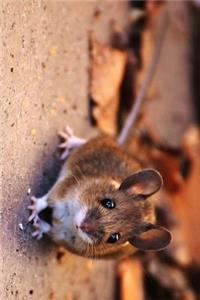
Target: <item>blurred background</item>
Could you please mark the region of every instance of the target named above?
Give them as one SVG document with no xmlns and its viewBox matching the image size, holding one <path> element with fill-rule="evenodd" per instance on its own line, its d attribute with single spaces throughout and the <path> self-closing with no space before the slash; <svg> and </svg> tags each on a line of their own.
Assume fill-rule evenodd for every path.
<svg viewBox="0 0 200 300">
<path fill-rule="evenodd" d="M 2 44 L 0 53 L 2 70 L 1 83 L 1 181 L 0 206 L 1 212 L 0 255 L 1 259 L 0 288 L 0 299 L 75 300 L 115 299 L 120 300 L 171 300 L 176 299 L 187 300 L 200 299 L 200 133 L 199 129 L 200 113 L 200 1 L 194 1 L 45 1 L 33 0 L 29 2 L 19 1 L 11 2 L 6 0 L 1 2 Z M 167 250 L 156 253 L 137 253 L 133 256 L 119 261 L 95 261 L 75 256 L 65 250 L 54 245 L 47 239 L 36 241 L 31 238 L 31 226 L 27 223 L 28 215 L 27 206 L 30 202 L 30 195 L 41 196 L 52 186 L 60 169 L 57 132 L 67 124 L 71 126 L 77 135 L 88 138 L 100 132 L 106 133 L 116 137 L 122 129 L 126 119 L 140 92 L 145 90 L 144 98 L 126 146 L 127 151 L 140 162 L 143 167 L 154 167 L 160 171 L 164 179 L 164 186 L 154 199 L 156 208 L 157 222 L 169 228 L 173 234 L 173 242 Z M 144 86 L 145 79 L 148 73 L 151 80 Z"/>
<path fill-rule="evenodd" d="M 172 244 L 167 250 L 156 253 L 139 253 L 117 264 L 118 286 L 116 299 L 200 299 L 200 279 L 199 256 L 200 252 L 199 223 L 200 206 L 199 202 L 200 180 L 200 138 L 199 123 L 200 111 L 199 107 L 200 95 L 199 89 L 200 79 L 200 3 L 196 1 L 130 1 L 129 6 L 129 24 L 124 31 L 115 24 L 112 39 L 111 55 L 115 56 L 118 48 L 118 72 L 112 73 L 109 61 L 99 64 L 93 55 L 91 71 L 91 90 L 92 118 L 95 125 L 105 132 L 116 136 L 123 126 L 133 104 L 138 101 L 138 95 L 145 90 L 143 103 L 137 115 L 137 120 L 132 129 L 132 133 L 125 148 L 145 167 L 151 166 L 160 171 L 164 179 L 164 187 L 155 200 L 157 221 L 171 230 L 174 238 Z M 105 55 L 107 50 L 104 46 L 97 44 L 92 40 L 92 47 L 98 49 L 101 53 L 94 50 L 94 54 Z M 109 74 L 107 78 L 102 82 L 101 78 L 105 73 Z M 110 93 L 110 86 L 114 87 L 112 97 Z M 127 56 L 124 63 L 122 55 Z M 151 78 L 145 86 L 147 77 Z M 116 84 L 117 78 L 121 80 Z"/>
</svg>

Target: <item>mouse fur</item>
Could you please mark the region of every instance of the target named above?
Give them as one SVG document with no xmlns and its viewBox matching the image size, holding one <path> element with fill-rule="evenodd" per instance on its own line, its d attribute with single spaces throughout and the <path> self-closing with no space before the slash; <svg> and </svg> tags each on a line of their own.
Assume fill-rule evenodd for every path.
<svg viewBox="0 0 200 300">
<path fill-rule="evenodd" d="M 171 241 L 171 235 L 168 230 L 155 224 L 155 217 L 153 201 L 151 196 L 161 188 L 162 184 L 162 180 L 161 176 L 157 171 L 150 169 L 141 170 L 140 166 L 123 148 L 119 147 L 116 141 L 108 136 L 100 135 L 78 146 L 70 152 L 69 156 L 63 166 L 59 178 L 48 194 L 40 198 L 34 198 L 32 208 L 32 219 L 36 226 L 35 236 L 39 238 L 45 233 L 51 237 L 57 243 L 65 247 L 74 253 L 82 256 L 96 258 L 110 258 L 119 257 L 131 254 L 138 249 L 146 251 L 153 250 L 160 250 L 166 247 Z M 42 211 L 45 211 L 48 207 L 51 211 L 51 222 L 46 221 L 40 217 Z"/>
</svg>

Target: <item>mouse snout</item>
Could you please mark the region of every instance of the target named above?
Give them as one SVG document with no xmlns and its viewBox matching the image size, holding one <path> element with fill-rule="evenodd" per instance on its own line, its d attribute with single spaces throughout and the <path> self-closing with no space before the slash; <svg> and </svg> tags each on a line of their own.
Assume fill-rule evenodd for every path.
<svg viewBox="0 0 200 300">
<path fill-rule="evenodd" d="M 95 232 L 97 228 L 97 224 L 96 224 L 95 220 L 91 220 L 87 219 L 83 221 L 80 226 L 81 230 L 86 233 L 91 233 Z"/>
</svg>

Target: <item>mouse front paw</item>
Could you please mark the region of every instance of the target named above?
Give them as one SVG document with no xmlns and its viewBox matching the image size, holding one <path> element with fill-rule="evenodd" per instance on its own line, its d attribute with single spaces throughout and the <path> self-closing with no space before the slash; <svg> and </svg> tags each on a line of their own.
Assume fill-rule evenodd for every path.
<svg viewBox="0 0 200 300">
<path fill-rule="evenodd" d="M 35 224 L 37 223 L 39 218 L 38 214 L 44 209 L 48 206 L 47 203 L 47 195 L 44 196 L 39 198 L 37 198 L 33 196 L 31 198 L 32 204 L 27 208 L 29 209 L 31 213 L 28 219 L 29 222 L 33 221 L 34 225 Z"/>
<path fill-rule="evenodd" d="M 58 147 L 63 150 L 63 151 L 60 157 L 61 160 L 65 160 L 68 157 L 71 150 L 80 146 L 87 142 L 85 141 L 87 140 L 78 137 L 74 135 L 72 129 L 68 126 L 66 126 L 62 132 L 59 132 L 59 136 L 64 140 Z"/>
<path fill-rule="evenodd" d="M 29 223 L 33 221 L 33 225 L 34 229 L 35 229 L 31 235 L 36 238 L 39 239 L 41 239 L 43 235 L 43 233 L 47 233 L 50 229 L 51 228 L 50 224 L 49 224 L 41 219 L 40 220 L 39 214 L 41 211 L 45 209 L 48 205 L 47 200 L 48 196 L 46 195 L 40 198 L 37 198 L 33 196 L 31 198 L 32 204 L 27 208 L 29 209 L 31 213 L 28 219 Z"/>
</svg>

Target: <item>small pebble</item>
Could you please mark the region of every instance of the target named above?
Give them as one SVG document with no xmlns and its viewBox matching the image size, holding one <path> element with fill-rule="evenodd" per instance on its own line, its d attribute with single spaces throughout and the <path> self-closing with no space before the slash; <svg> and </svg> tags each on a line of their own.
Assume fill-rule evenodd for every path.
<svg viewBox="0 0 200 300">
<path fill-rule="evenodd" d="M 31 134 L 33 137 L 36 133 L 36 128 L 32 128 L 31 130 Z"/>
<path fill-rule="evenodd" d="M 21 223 L 18 224 L 19 229 L 23 231 L 24 229 L 23 224 Z"/>
<path fill-rule="evenodd" d="M 49 54 L 52 56 L 56 55 L 57 49 L 57 47 L 51 47 L 49 50 Z"/>
</svg>

